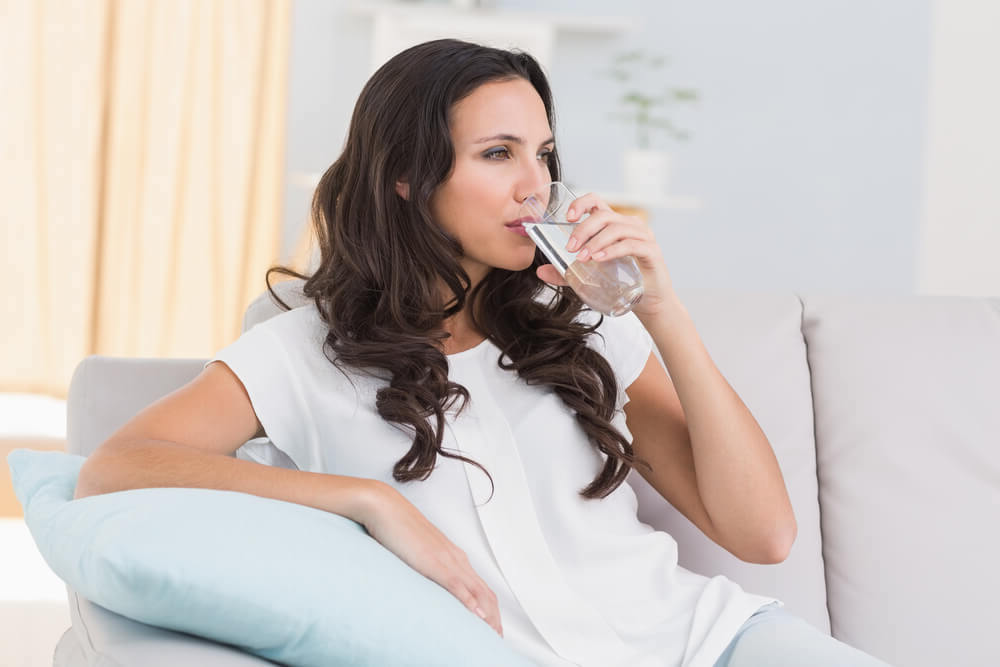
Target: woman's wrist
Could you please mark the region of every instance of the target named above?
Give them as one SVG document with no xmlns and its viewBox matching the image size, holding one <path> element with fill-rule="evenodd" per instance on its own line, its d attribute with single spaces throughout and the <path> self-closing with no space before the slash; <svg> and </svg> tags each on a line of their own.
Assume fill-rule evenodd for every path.
<svg viewBox="0 0 1000 667">
<path fill-rule="evenodd" d="M 644 304 L 640 301 L 639 307 L 634 308 L 634 312 L 646 329 L 652 333 L 652 329 L 669 328 L 671 324 L 683 321 L 689 317 L 688 311 L 675 292 L 669 291 L 662 297 L 658 297 L 656 304 Z"/>
</svg>

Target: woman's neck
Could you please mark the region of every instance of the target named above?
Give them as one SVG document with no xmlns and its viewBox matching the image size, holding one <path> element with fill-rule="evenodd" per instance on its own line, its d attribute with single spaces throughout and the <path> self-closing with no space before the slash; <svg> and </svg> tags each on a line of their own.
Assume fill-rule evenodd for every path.
<svg viewBox="0 0 1000 667">
<path fill-rule="evenodd" d="M 451 335 L 440 343 L 445 355 L 454 354 L 473 348 L 484 340 L 486 336 L 472 325 L 471 319 L 467 315 L 467 308 L 459 313 L 446 319 L 443 324 L 443 329 Z"/>
<path fill-rule="evenodd" d="M 461 311 L 443 320 L 442 329 L 451 335 L 441 342 L 441 347 L 445 355 L 461 352 L 476 346 L 487 337 L 474 326 L 469 312 L 471 305 L 467 302 Z M 473 281 L 467 294 L 471 293 L 478 282 L 484 278 L 478 271 L 474 271 L 469 267 L 465 267 Z M 440 286 L 441 292 L 451 294 L 451 299 L 449 303 L 454 304 L 455 297 L 442 282 Z"/>
</svg>

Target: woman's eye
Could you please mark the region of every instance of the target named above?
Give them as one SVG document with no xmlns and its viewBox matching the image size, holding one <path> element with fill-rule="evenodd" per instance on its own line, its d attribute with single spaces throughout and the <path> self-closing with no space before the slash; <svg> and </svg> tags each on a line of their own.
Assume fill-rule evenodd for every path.
<svg viewBox="0 0 1000 667">
<path fill-rule="evenodd" d="M 503 160 L 509 158 L 509 151 L 505 148 L 498 148 L 488 152 L 485 156 L 486 158 L 496 160 Z"/>
<path fill-rule="evenodd" d="M 540 159 L 546 162 L 548 162 L 551 158 L 553 151 L 545 151 L 541 153 L 540 152 L 539 157 Z"/>
</svg>

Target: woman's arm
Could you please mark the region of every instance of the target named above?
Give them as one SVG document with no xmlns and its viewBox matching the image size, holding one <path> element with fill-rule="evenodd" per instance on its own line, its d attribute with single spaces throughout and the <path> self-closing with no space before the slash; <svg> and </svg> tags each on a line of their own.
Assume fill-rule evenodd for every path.
<svg viewBox="0 0 1000 667">
<path fill-rule="evenodd" d="M 786 558 L 797 533 L 795 517 L 780 470 L 770 444 L 751 413 L 716 367 L 703 344 L 685 307 L 675 296 L 665 300 L 658 312 L 639 317 L 652 337 L 670 373 L 670 378 L 652 353 L 640 376 L 627 390 L 630 400 L 625 406 L 628 429 L 633 433 L 635 454 L 649 462 L 653 469 L 650 474 L 638 467 L 639 472 L 667 500 L 713 540 L 744 561 L 759 563 L 778 563 Z"/>
<path fill-rule="evenodd" d="M 230 457 L 247 440 L 265 433 L 242 382 L 223 362 L 209 364 L 194 380 L 142 410 L 95 450 L 81 468 L 75 495 L 79 498 L 123 490 L 154 487 L 186 487 L 231 490 L 304 505 L 341 515 L 360 523 L 371 536 L 415 570 L 444 587 L 503 636 L 497 598 L 472 567 L 465 552 L 455 545 L 394 487 L 377 480 L 267 466 Z"/>
<path fill-rule="evenodd" d="M 752 415 L 713 363 L 686 310 L 674 292 L 671 279 L 653 231 L 643 220 L 616 212 L 593 192 L 575 199 L 566 215 L 571 222 L 589 214 L 572 232 L 568 246 L 578 261 L 605 261 L 632 255 L 644 277 L 644 294 L 633 310 L 653 339 L 670 373 L 669 379 L 653 354 L 637 380 L 627 390 L 630 400 L 625 407 L 627 424 L 633 435 L 636 454 L 651 464 L 652 473 L 639 469 L 651 485 L 709 537 L 742 560 L 761 563 L 779 562 L 787 556 L 798 529 L 779 467 L 769 443 Z M 537 277 L 559 286 L 567 283 L 550 264 L 537 268 Z"/>
<path fill-rule="evenodd" d="M 138 413 L 95 450 L 80 469 L 75 498 L 130 489 L 156 487 L 193 487 L 236 491 L 310 506 L 363 522 L 381 483 L 373 480 L 274 468 L 233 458 L 232 454 L 247 440 L 265 434 L 245 390 L 237 377 L 224 363 L 210 364 L 191 382 L 155 402 Z"/>
<path fill-rule="evenodd" d="M 344 516 L 362 524 L 367 521 L 383 484 L 375 480 L 317 473 L 273 467 L 209 452 L 180 442 L 145 438 L 127 439 L 119 438 L 104 442 L 86 461 L 80 472 L 75 499 L 123 490 L 159 487 L 178 487 L 229 490 L 305 505 Z"/>
</svg>

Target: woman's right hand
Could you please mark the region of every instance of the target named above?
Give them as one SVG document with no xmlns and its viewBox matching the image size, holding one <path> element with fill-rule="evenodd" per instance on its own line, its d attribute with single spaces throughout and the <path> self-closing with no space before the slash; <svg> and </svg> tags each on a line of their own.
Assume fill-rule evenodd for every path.
<svg viewBox="0 0 1000 667">
<path fill-rule="evenodd" d="M 469 610 L 482 618 L 502 637 L 503 631 L 496 596 L 472 568 L 465 552 L 454 544 L 397 490 L 386 484 L 379 483 L 370 498 L 367 511 L 360 517 L 360 521 L 370 535 L 415 570 L 443 587 L 463 603 Z"/>
</svg>

